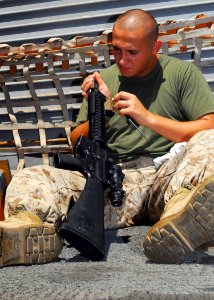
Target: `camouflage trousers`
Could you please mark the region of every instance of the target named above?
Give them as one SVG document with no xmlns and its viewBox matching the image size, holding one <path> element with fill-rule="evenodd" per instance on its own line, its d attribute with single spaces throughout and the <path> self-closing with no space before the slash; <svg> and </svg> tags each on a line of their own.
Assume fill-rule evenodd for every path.
<svg viewBox="0 0 214 300">
<path fill-rule="evenodd" d="M 214 130 L 207 130 L 200 132 L 193 136 L 183 149 L 173 157 L 164 162 L 161 167 L 157 168 L 152 164 L 145 166 L 145 159 L 141 158 L 122 164 L 122 168 L 125 175 L 124 186 L 126 193 L 121 207 L 116 208 L 111 205 L 107 197 L 105 199 L 105 229 L 118 228 L 134 225 L 137 222 L 148 218 L 154 222 L 158 221 L 166 204 L 180 187 L 188 188 L 190 191 L 208 177 L 214 173 Z M 66 214 L 70 205 L 78 200 L 79 196 L 85 185 L 85 179 L 81 174 L 77 172 L 59 169 L 49 166 L 42 165 L 26 168 L 16 173 L 7 189 L 5 204 L 5 216 L 6 218 L 15 211 L 22 210 L 29 210 L 35 212 L 43 221 L 53 223 Z"/>
</svg>

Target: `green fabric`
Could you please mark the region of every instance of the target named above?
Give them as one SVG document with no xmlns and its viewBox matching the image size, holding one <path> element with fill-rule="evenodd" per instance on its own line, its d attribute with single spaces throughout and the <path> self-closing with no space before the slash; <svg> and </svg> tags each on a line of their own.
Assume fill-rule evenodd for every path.
<svg viewBox="0 0 214 300">
<path fill-rule="evenodd" d="M 138 77 L 126 78 L 121 75 L 115 64 L 108 68 L 101 71 L 100 73 L 103 79 L 109 88 L 113 98 L 119 91 L 124 91 L 135 94 L 149 111 L 167 118 L 182 121 L 195 120 L 208 113 L 214 112 L 214 98 L 211 90 L 202 74 L 193 63 L 189 63 L 169 56 L 159 55 L 159 62 L 153 71 L 144 77 Z M 107 131 L 108 142 L 108 146 L 110 153 L 114 153 L 120 158 L 125 161 L 130 159 L 135 155 L 154 155 L 156 156 L 164 154 L 172 147 L 174 143 L 156 133 L 148 128 L 138 127 L 143 133 L 146 139 L 131 125 L 127 121 L 125 117 L 121 117 L 116 113 L 110 120 L 109 127 Z M 87 101 L 84 100 L 77 119 L 77 125 L 87 119 Z"/>
</svg>

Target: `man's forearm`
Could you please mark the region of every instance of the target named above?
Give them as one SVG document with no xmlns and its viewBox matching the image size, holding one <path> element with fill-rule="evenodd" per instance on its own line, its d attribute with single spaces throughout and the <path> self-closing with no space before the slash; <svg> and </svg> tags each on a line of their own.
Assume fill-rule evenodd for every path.
<svg viewBox="0 0 214 300">
<path fill-rule="evenodd" d="M 214 127 L 214 114 L 208 114 L 202 117 L 197 120 L 191 121 L 185 121 L 183 122 L 170 119 L 158 115 L 152 114 L 154 113 L 149 112 L 146 119 L 142 119 L 138 121 L 139 125 L 147 127 L 164 137 L 174 142 L 181 142 L 188 141 L 193 135 L 202 130 L 213 129 Z"/>
</svg>

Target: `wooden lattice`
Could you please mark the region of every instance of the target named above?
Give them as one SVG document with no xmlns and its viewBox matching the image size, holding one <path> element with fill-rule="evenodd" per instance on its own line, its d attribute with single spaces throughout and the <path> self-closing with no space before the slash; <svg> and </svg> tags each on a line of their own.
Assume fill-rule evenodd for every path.
<svg viewBox="0 0 214 300">
<path fill-rule="evenodd" d="M 60 38 L 51 38 L 46 44 L 25 44 L 15 48 L 5 44 L 0 44 L 0 147 L 0 153 L 7 153 L 12 152 L 18 156 L 19 163 L 17 170 L 25 167 L 25 155 L 31 153 L 37 153 L 41 154 L 44 164 L 49 164 L 49 155 L 56 151 L 71 151 L 71 145 L 69 140 L 70 130 L 73 124 L 73 112 L 79 109 L 81 102 L 81 92 L 80 87 L 83 77 L 89 73 L 111 65 L 113 58 L 111 54 L 111 29 L 96 37 L 77 37 L 69 41 L 65 41 Z M 214 17 L 199 15 L 190 20 L 177 22 L 173 21 L 167 21 L 160 25 L 160 38 L 163 44 L 161 52 L 168 55 L 179 52 L 187 51 L 194 51 L 194 61 L 198 67 L 202 67 L 201 53 L 204 47 L 214 47 Z M 204 62 L 208 65 L 214 65 L 213 60 Z"/>
</svg>

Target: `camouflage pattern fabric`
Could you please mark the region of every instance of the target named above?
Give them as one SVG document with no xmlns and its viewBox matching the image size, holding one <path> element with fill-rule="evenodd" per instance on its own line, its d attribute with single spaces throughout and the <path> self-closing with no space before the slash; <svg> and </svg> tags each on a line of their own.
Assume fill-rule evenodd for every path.
<svg viewBox="0 0 214 300">
<path fill-rule="evenodd" d="M 145 166 L 145 162 L 144 158 L 134 160 L 121 165 L 125 174 L 124 187 L 126 194 L 124 198 L 123 205 L 119 208 L 114 208 L 110 203 L 107 197 L 105 199 L 105 229 L 117 228 L 134 225 L 136 222 L 149 218 L 154 222 L 158 221 L 166 204 L 181 187 L 191 190 L 208 177 L 214 173 L 214 130 L 206 130 L 196 134 L 178 154 L 168 160 L 158 169 L 151 163 Z M 29 210 L 34 212 L 45 222 L 53 223 L 66 214 L 69 206 L 77 200 L 85 184 L 85 178 L 77 172 L 58 169 L 53 167 L 44 165 L 26 168 L 16 173 L 7 189 L 5 204 L 5 216 L 6 218 L 15 211 L 20 210 Z"/>
</svg>

